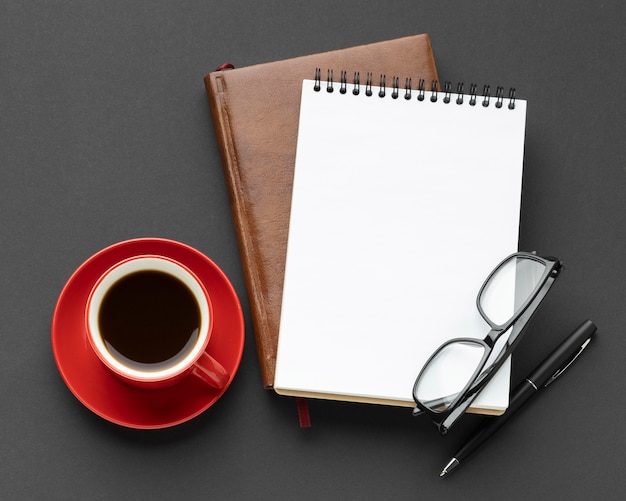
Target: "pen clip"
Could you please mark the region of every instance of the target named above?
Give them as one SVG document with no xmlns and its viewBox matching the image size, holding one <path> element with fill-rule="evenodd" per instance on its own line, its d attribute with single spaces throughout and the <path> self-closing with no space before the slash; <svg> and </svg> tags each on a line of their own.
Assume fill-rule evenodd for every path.
<svg viewBox="0 0 626 501">
<path fill-rule="evenodd" d="M 567 363 L 564 367 L 558 369 L 548 380 L 544 385 L 544 388 L 550 384 L 563 374 L 565 370 L 569 368 L 575 361 L 589 344 L 592 338 L 588 338 L 582 345 L 576 353 Z"/>
</svg>

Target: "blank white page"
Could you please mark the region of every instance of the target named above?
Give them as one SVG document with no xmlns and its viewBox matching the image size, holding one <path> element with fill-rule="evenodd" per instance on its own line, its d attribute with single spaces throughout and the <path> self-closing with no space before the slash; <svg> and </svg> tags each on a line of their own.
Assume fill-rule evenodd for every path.
<svg viewBox="0 0 626 501">
<path fill-rule="evenodd" d="M 411 406 L 413 384 L 424 363 L 441 343 L 453 337 L 484 337 L 490 328 L 477 311 L 475 296 L 490 271 L 503 259 L 518 248 L 526 101 L 516 99 L 514 111 L 507 108 L 508 100 L 498 109 L 492 96 L 489 107 L 482 107 L 480 95 L 475 106 L 455 104 L 456 93 L 446 105 L 440 92 L 436 102 L 430 102 L 430 91 L 421 102 L 414 91 L 411 100 L 405 100 L 403 90 L 398 99 L 378 97 L 378 87 L 373 87 L 373 96 L 366 96 L 362 85 L 360 95 L 340 94 L 338 83 L 332 93 L 314 90 L 314 81 L 305 80 L 303 84 L 275 382 L 277 393 Z M 510 369 L 509 360 L 472 407 L 502 412 L 508 405 Z"/>
</svg>

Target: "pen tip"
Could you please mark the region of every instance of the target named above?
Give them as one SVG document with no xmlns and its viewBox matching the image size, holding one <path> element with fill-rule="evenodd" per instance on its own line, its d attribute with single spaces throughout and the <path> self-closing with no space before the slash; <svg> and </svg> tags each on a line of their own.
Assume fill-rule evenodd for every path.
<svg viewBox="0 0 626 501">
<path fill-rule="evenodd" d="M 455 468 L 459 465 L 459 463 L 458 459 L 453 457 L 443 469 L 440 473 L 439 477 L 442 477 L 449 473 Z"/>
</svg>

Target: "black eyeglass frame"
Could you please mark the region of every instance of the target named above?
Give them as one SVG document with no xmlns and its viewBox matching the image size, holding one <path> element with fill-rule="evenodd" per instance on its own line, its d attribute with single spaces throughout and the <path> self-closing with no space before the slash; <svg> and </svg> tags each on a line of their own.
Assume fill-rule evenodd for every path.
<svg viewBox="0 0 626 501">
<path fill-rule="evenodd" d="M 491 328 L 484 339 L 468 338 L 454 338 L 444 343 L 435 351 L 424 365 L 416 379 L 413 388 L 413 397 L 417 406 L 413 411 L 414 415 L 428 414 L 437 426 L 441 434 L 445 435 L 452 426 L 464 413 L 480 392 L 492 378 L 520 341 L 524 333 L 530 319 L 541 303 L 563 269 L 563 264 L 559 259 L 551 257 L 540 257 L 533 253 L 519 252 L 510 255 L 500 262 L 488 276 L 479 290 L 476 301 L 477 307 L 481 315 Z M 420 379 L 431 362 L 445 347 L 454 343 L 465 343 L 483 346 L 484 350 L 483 356 L 474 373 L 468 380 L 466 385 L 443 411 L 439 412 L 421 403 L 417 397 L 417 389 Z M 492 278 L 504 265 L 517 258 L 521 258 L 533 260 L 543 264 L 545 268 L 542 275 L 534 289 L 525 301 L 512 317 L 502 324 L 497 324 L 488 317 L 481 305 L 481 297 Z M 513 329 L 505 345 L 492 364 L 485 368 L 485 364 L 489 358 L 498 339 L 510 329 Z"/>
</svg>

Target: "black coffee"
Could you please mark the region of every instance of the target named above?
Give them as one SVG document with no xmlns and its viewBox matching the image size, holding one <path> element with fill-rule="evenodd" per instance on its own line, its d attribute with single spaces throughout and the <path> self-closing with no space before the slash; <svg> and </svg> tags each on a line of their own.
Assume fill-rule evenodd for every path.
<svg viewBox="0 0 626 501">
<path fill-rule="evenodd" d="M 175 364 L 186 356 L 193 347 L 197 339 L 200 326 L 200 310 L 193 294 L 182 281 L 166 273 L 158 271 L 140 271 L 128 275 L 116 282 L 104 296 L 99 315 L 99 328 L 106 347 L 113 356 L 125 364 L 151 370 L 158 370 Z M 151 364 L 147 368 L 142 364 Z"/>
</svg>

